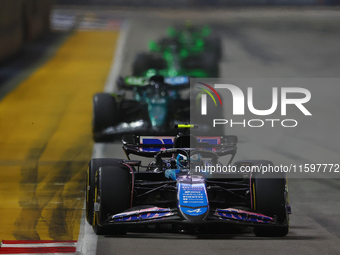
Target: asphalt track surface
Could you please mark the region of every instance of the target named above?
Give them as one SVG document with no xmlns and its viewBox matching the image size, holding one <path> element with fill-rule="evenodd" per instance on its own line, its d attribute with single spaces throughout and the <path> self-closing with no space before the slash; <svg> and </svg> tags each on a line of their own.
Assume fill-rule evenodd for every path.
<svg viewBox="0 0 340 255">
<path fill-rule="evenodd" d="M 91 95 L 102 88 L 107 76 L 118 33 L 98 33 L 90 31 L 84 33 L 76 32 L 62 48 L 62 54 L 27 79 L 16 90 L 4 97 L 10 88 L 0 93 L 4 98 L 1 102 L 1 190 L 1 239 L 13 239 L 77 240 L 83 204 L 83 191 L 87 161 L 90 157 L 92 143 L 90 141 Z M 90 10 L 85 8 L 80 11 L 72 9 L 65 11 L 95 21 L 96 16 L 118 20 L 127 20 L 130 24 L 118 72 L 122 75 L 130 75 L 133 58 L 137 53 L 147 50 L 147 41 L 164 36 L 169 25 L 189 19 L 196 23 L 210 23 L 215 31 L 223 40 L 223 57 L 220 65 L 222 78 L 311 78 L 309 88 L 318 97 L 307 106 L 316 119 L 301 119 L 300 128 L 277 131 L 270 129 L 244 131 L 234 130 L 240 139 L 239 148 L 236 159 L 269 159 L 277 163 L 339 163 L 339 100 L 340 40 L 339 11 L 292 9 L 271 10 L 267 9 L 188 11 L 127 11 Z M 181 234 L 168 231 L 134 230 L 123 237 L 99 236 L 97 246 L 97 254 L 297 254 L 340 254 L 340 201 L 339 197 L 340 181 L 335 178 L 296 179 L 292 175 L 289 181 L 290 201 L 293 213 L 290 219 L 290 232 L 286 238 L 256 238 L 250 228 L 240 232 L 232 230 L 217 234 Z M 99 157 L 125 158 L 119 142 L 109 145 L 99 146 Z M 32 88 L 37 89 L 33 94 L 27 94 Z M 57 86 L 66 92 L 61 94 Z M 319 78 L 334 78 L 326 81 Z M 41 108 L 41 103 L 49 106 Z M 300 118 L 297 112 L 293 117 Z"/>
<path fill-rule="evenodd" d="M 335 25 L 337 18 L 328 13 L 319 16 L 316 12 L 292 11 L 264 11 L 257 12 L 248 10 L 248 12 L 229 11 L 223 15 L 219 11 L 215 17 L 213 13 L 191 12 L 187 15 L 199 23 L 212 22 L 215 32 L 221 36 L 223 41 L 223 56 L 221 66 L 221 76 L 227 78 L 313 78 L 308 88 L 319 98 L 310 104 L 309 108 L 317 118 L 313 121 L 303 119 L 298 129 L 253 131 L 247 132 L 238 131 L 240 142 L 236 159 L 267 159 L 285 164 L 296 163 L 317 163 L 326 162 L 339 163 L 339 106 L 338 96 L 340 92 L 339 83 L 336 79 L 323 86 L 314 82 L 318 78 L 339 78 L 340 62 L 340 50 L 339 46 L 340 36 L 339 26 Z M 340 254 L 340 215 L 340 200 L 339 196 L 340 180 L 327 178 L 297 179 L 293 176 L 289 180 L 290 201 L 293 212 L 290 219 L 290 232 L 285 238 L 256 238 L 250 228 L 242 232 L 229 232 L 217 234 L 185 234 L 151 231 L 139 231 L 131 232 L 122 237 L 102 236 L 98 237 L 97 254 L 262 254 Z M 157 14 L 159 15 L 136 15 L 130 18 L 130 27 L 124 52 L 124 58 L 120 74 L 125 75 L 131 74 L 131 64 L 136 53 L 147 50 L 147 41 L 164 36 L 168 25 L 184 20 L 185 15 L 170 13 Z M 124 157 L 120 144 L 104 145 L 101 155 L 105 157 Z"/>
</svg>

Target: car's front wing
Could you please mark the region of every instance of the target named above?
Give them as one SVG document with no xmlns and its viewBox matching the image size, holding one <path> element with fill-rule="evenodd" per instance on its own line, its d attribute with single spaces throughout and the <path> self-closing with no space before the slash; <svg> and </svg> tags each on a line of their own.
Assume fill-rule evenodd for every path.
<svg viewBox="0 0 340 255">
<path fill-rule="evenodd" d="M 279 225 L 275 217 L 270 217 L 259 213 L 247 211 L 231 208 L 221 209 L 219 208 L 210 210 L 208 217 L 204 220 L 198 222 L 196 221 L 191 221 L 183 218 L 180 215 L 177 208 L 167 208 L 152 207 L 144 209 L 130 211 L 112 215 L 107 218 L 101 225 L 128 224 L 148 224 L 171 223 L 194 224 L 205 224 L 218 221 L 218 222 L 240 224 L 252 226 L 253 225 L 260 225 L 275 226 Z"/>
</svg>

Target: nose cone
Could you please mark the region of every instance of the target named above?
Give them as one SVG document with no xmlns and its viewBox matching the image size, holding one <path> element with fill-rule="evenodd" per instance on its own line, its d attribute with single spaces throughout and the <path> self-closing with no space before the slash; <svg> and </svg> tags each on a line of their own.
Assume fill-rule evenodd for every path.
<svg viewBox="0 0 340 255">
<path fill-rule="evenodd" d="M 149 115 L 152 126 L 153 127 L 159 127 L 164 125 L 167 115 L 168 110 L 167 109 L 166 99 L 162 99 L 156 100 L 158 99 L 152 99 L 148 106 Z"/>
<path fill-rule="evenodd" d="M 153 127 L 154 126 L 161 126 L 163 125 L 165 120 L 165 116 L 166 112 L 165 113 L 164 107 L 160 106 L 156 106 L 152 107 L 151 111 L 149 111 L 150 113 L 150 119 Z"/>
<path fill-rule="evenodd" d="M 205 183 L 203 178 L 199 176 L 197 178 L 194 176 L 188 178 L 188 175 L 178 176 L 177 182 L 178 202 L 178 210 L 181 217 L 185 219 L 192 222 L 197 222 L 204 221 L 208 215 L 209 211 L 209 206 Z"/>
</svg>

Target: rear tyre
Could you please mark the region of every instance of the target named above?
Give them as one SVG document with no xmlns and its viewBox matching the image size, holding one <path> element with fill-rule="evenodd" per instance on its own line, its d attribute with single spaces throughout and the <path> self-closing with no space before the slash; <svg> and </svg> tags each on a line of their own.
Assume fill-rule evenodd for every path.
<svg viewBox="0 0 340 255">
<path fill-rule="evenodd" d="M 132 75 L 135 76 L 142 76 L 144 72 L 148 70 L 150 68 L 150 64 L 152 60 L 152 58 L 150 54 L 142 53 L 140 54 L 138 54 L 135 59 L 132 66 Z"/>
<path fill-rule="evenodd" d="M 289 230 L 289 221 L 286 207 L 287 203 L 286 181 L 284 173 L 257 173 L 253 175 L 252 182 L 253 193 L 254 209 L 265 215 L 273 217 L 276 216 L 280 226 L 270 227 L 260 227 L 258 226 L 254 227 L 254 235 L 261 237 L 283 237 L 287 235 Z M 266 164 L 274 165 L 269 161 L 262 161 L 268 163 Z M 263 162 L 262 165 L 266 165 Z"/>
<path fill-rule="evenodd" d="M 99 211 L 94 213 L 94 222 L 93 227 L 94 231 L 97 235 L 110 234 L 117 235 L 121 235 L 126 234 L 127 230 L 127 226 L 121 225 L 106 227 L 101 225 L 107 218 L 109 214 L 116 214 L 124 211 L 130 208 L 131 198 L 131 179 L 129 170 L 125 167 L 109 166 L 105 166 L 100 168 L 97 172 L 97 187 L 96 202 L 99 203 Z"/>
<path fill-rule="evenodd" d="M 204 52 L 202 55 L 202 65 L 203 69 L 207 71 L 209 74 L 211 78 L 215 78 L 219 77 L 219 62 L 217 58 L 215 53 L 211 52 Z"/>
<path fill-rule="evenodd" d="M 105 142 L 105 138 L 100 137 L 99 133 L 105 129 L 109 127 L 113 126 L 119 122 L 119 116 L 117 104 L 115 98 L 111 95 L 107 93 L 99 93 L 94 95 L 93 100 L 93 118 L 92 123 L 93 137 L 95 142 Z"/>
<path fill-rule="evenodd" d="M 216 38 L 207 38 L 206 43 L 207 50 L 214 52 L 215 56 L 218 62 L 219 61 L 220 61 L 222 57 L 222 45 L 221 40 L 222 39 L 214 37 Z"/>
</svg>

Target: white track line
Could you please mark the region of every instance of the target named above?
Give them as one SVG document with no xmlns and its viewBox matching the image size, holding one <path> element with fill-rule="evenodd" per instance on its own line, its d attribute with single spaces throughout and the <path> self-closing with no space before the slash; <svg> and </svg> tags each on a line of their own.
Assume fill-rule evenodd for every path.
<svg viewBox="0 0 340 255">
<path fill-rule="evenodd" d="M 116 80 L 121 70 L 122 66 L 124 51 L 128 33 L 130 28 L 130 24 L 129 21 L 124 21 L 121 27 L 116 49 L 113 56 L 113 60 L 108 77 L 105 84 L 104 92 L 112 93 L 114 91 L 116 84 Z M 86 222 L 85 216 L 85 201 L 82 214 L 80 230 L 77 245 L 76 251 L 84 255 L 92 255 L 96 254 L 97 247 L 98 237 L 93 231 L 91 226 Z M 103 157 L 104 144 L 95 143 L 93 149 L 92 158 L 98 158 Z"/>
<path fill-rule="evenodd" d="M 92 154 L 92 158 L 102 158 L 104 154 L 105 144 L 103 143 L 95 143 L 93 149 Z"/>
<path fill-rule="evenodd" d="M 112 93 L 114 90 L 116 85 L 116 81 L 118 77 L 121 70 L 123 59 L 125 46 L 129 29 L 130 28 L 130 24 L 128 21 L 124 21 L 121 27 L 120 34 L 118 41 L 116 50 L 113 57 L 113 61 L 108 78 L 107 78 L 104 90 L 104 92 Z"/>
<path fill-rule="evenodd" d="M 79 236 L 77 244 L 76 251 L 80 253 L 81 254 L 88 255 L 92 255 L 96 254 L 97 245 L 98 237 L 93 231 L 92 226 L 90 226 L 87 222 L 85 218 L 85 200 L 84 202 L 84 206 L 81 221 Z"/>
</svg>

